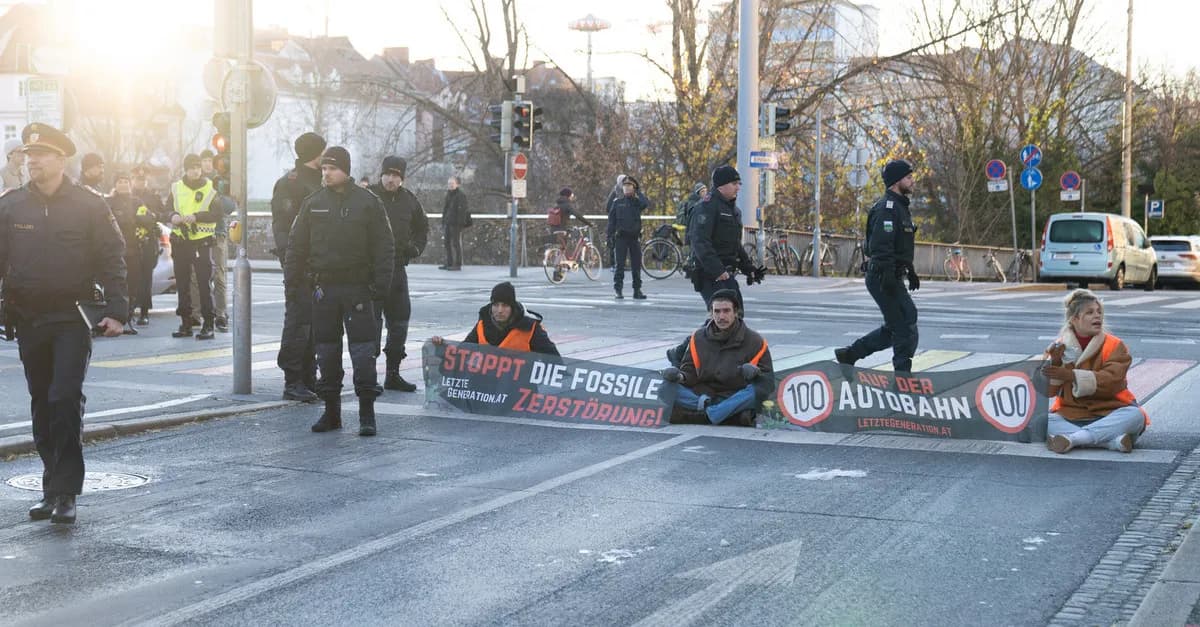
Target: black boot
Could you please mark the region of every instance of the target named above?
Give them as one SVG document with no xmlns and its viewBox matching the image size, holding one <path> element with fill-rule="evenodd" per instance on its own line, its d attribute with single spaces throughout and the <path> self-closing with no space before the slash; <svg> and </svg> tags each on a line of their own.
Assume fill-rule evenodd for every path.
<svg viewBox="0 0 1200 627">
<path fill-rule="evenodd" d="M 341 397 L 339 393 L 334 393 L 326 397 L 325 402 L 325 409 L 322 415 L 317 422 L 312 425 L 311 430 L 318 433 L 334 430 L 338 430 L 342 428 L 341 415 Z"/>
<path fill-rule="evenodd" d="M 150 321 L 149 322 L 149 317 L 147 312 L 144 309 L 139 317 L 138 317 L 136 322 L 137 326 L 148 326 Z"/>
<path fill-rule="evenodd" d="M 43 499 L 30 508 L 29 513 L 30 520 L 44 520 L 50 518 L 57 501 L 57 498 L 53 495 L 44 495 Z"/>
<path fill-rule="evenodd" d="M 210 340 L 215 339 L 214 323 L 212 319 L 206 319 L 203 324 L 200 331 L 196 336 L 196 340 Z"/>
<path fill-rule="evenodd" d="M 615 298 L 618 299 L 624 299 L 623 293 L 622 292 L 622 288 L 616 287 L 614 288 L 615 294 Z"/>
<path fill-rule="evenodd" d="M 321 399 L 310 388 L 300 381 L 294 381 L 286 383 L 282 396 L 283 400 L 290 400 L 308 403 L 316 402 Z"/>
<path fill-rule="evenodd" d="M 647 299 L 646 295 L 642 292 L 640 288 L 635 288 L 633 295 L 633 298 L 637 300 L 643 300 Z"/>
<path fill-rule="evenodd" d="M 182 319 L 181 325 L 177 331 L 172 333 L 173 338 L 193 337 L 192 326 L 190 318 L 185 316 Z"/>
<path fill-rule="evenodd" d="M 361 436 L 375 436 L 377 432 L 374 407 L 375 399 L 372 397 L 359 397 L 359 414 L 360 428 L 358 434 Z"/>
<path fill-rule="evenodd" d="M 73 495 L 62 495 L 58 496 L 50 517 L 51 523 L 68 524 L 73 524 L 76 520 L 76 497 Z"/>
<path fill-rule="evenodd" d="M 221 316 L 223 317 L 217 317 L 215 321 L 215 325 L 217 330 L 223 333 L 229 332 L 228 318 Z"/>
<path fill-rule="evenodd" d="M 404 392 L 415 392 L 417 387 L 400 376 L 398 369 L 389 368 L 387 371 L 384 384 L 385 389 Z"/>
<path fill-rule="evenodd" d="M 857 360 L 852 354 L 850 347 L 835 348 L 835 360 L 840 364 L 853 366 Z"/>
</svg>

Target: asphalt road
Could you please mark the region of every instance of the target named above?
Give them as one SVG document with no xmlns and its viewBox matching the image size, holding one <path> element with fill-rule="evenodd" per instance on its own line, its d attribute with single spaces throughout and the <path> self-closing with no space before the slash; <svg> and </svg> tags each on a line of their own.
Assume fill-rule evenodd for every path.
<svg viewBox="0 0 1200 627">
<path fill-rule="evenodd" d="M 1057 457 L 1036 444 L 996 447 L 895 436 L 829 437 L 825 434 L 680 426 L 650 430 L 475 417 L 425 410 L 420 394 L 387 393 L 380 401 L 380 436 L 369 440 L 353 435 L 353 405 L 344 433 L 319 435 L 307 431 L 320 407 L 299 405 L 97 443 L 86 447 L 89 471 L 147 476 L 145 486 L 85 494 L 73 528 L 28 522 L 24 512 L 36 494 L 0 483 L 0 624 L 734 624 L 945 625 L 982 624 L 1111 624 L 1130 617 L 1200 499 L 1196 399 L 1200 291 L 1104 293 L 1110 325 L 1138 358 L 1131 381 L 1155 422 L 1131 456 L 1099 451 Z M 254 281 L 255 396 L 230 397 L 228 334 L 208 343 L 169 338 L 171 297 L 160 297 L 152 326 L 138 337 L 99 341 L 89 379 L 89 409 L 94 421 L 277 398 L 282 381 L 273 363 L 282 308 L 279 276 L 263 273 Z M 613 302 L 607 273 L 595 284 L 576 273 L 563 286 L 549 286 L 539 269 L 525 269 L 517 281 L 518 298 L 545 316 L 547 328 L 567 354 L 649 368 L 664 365 L 662 350 L 701 322 L 702 302 L 682 278 L 645 284 L 650 300 Z M 955 369 L 1022 359 L 1040 352 L 1061 326 L 1061 291 L 1005 292 L 993 285 L 929 283 L 920 291 L 922 369 Z M 776 361 L 794 365 L 822 358 L 879 322 L 860 281 L 769 277 L 765 285 L 746 288 L 748 323 L 769 338 Z M 430 335 L 464 333 L 506 268 L 449 273 L 413 267 L 414 315 L 410 354 Z M 0 351 L 0 409 L 9 425 L 28 419 L 18 361 Z M 0 465 L 0 480 L 40 471 L 36 457 L 22 456 Z M 404 363 L 415 379 L 417 357 Z M 0 423 L 0 436 L 20 430 Z M 884 354 L 863 365 L 885 364 Z"/>
</svg>

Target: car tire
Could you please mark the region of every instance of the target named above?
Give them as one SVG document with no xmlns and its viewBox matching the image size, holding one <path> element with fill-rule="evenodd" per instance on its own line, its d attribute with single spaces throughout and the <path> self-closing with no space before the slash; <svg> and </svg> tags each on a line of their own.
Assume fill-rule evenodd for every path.
<svg viewBox="0 0 1200 627">
<path fill-rule="evenodd" d="M 1125 286 L 1125 268 L 1122 264 L 1118 268 L 1112 279 L 1109 283 L 1110 290 L 1115 291 L 1121 291 Z"/>
<path fill-rule="evenodd" d="M 1144 289 L 1145 291 L 1150 292 L 1154 291 L 1158 285 L 1158 273 L 1156 265 L 1152 270 L 1148 282 L 1145 284 Z"/>
</svg>

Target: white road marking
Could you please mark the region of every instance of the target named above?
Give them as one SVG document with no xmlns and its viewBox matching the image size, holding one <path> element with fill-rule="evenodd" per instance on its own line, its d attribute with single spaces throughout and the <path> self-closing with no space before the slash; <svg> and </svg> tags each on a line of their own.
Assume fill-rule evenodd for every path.
<svg viewBox="0 0 1200 627">
<path fill-rule="evenodd" d="M 85 423 L 90 419 L 151 411 L 185 404 L 208 398 L 211 394 L 198 394 L 182 398 L 169 400 L 147 405 L 112 409 L 95 412 L 87 412 L 84 416 Z M 18 427 L 27 427 L 32 424 L 32 420 L 20 422 L 0 424 L 0 429 L 8 429 Z"/>
<path fill-rule="evenodd" d="M 990 338 L 990 335 L 982 334 L 941 334 L 939 339 L 968 339 L 985 340 Z"/>
<path fill-rule="evenodd" d="M 1142 338 L 1141 341 L 1145 343 L 1168 344 L 1177 344 L 1194 345 L 1196 344 L 1196 340 L 1189 338 Z"/>
<path fill-rule="evenodd" d="M 1200 309 L 1200 298 L 1183 302 L 1167 305 L 1163 305 L 1162 308 L 1169 309 Z"/>
<path fill-rule="evenodd" d="M 1173 298 L 1169 296 L 1139 296 L 1141 297 L 1106 299 L 1104 303 L 1106 307 L 1124 307 L 1161 301 Z"/>
</svg>

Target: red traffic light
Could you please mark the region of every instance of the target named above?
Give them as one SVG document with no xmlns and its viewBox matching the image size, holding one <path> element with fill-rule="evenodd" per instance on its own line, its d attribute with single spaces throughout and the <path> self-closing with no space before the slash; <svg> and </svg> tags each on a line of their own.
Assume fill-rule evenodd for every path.
<svg viewBox="0 0 1200 627">
<path fill-rule="evenodd" d="M 229 140 L 223 135 L 219 133 L 213 135 L 211 143 L 213 148 L 220 154 L 226 152 L 229 146 Z"/>
</svg>

